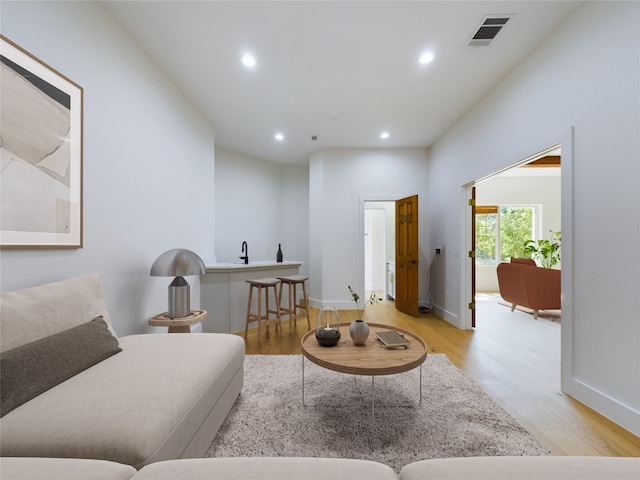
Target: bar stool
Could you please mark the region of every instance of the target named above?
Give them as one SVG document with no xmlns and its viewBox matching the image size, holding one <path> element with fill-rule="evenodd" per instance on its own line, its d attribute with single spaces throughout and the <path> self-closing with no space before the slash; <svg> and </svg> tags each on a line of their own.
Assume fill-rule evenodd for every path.
<svg viewBox="0 0 640 480">
<path fill-rule="evenodd" d="M 278 280 L 281 281 L 279 296 L 280 310 L 282 316 L 288 316 L 289 318 L 290 332 L 292 328 L 292 320 L 294 325 L 296 324 L 301 311 L 304 311 L 304 316 L 307 318 L 308 328 L 311 328 L 308 310 L 308 300 L 306 286 L 307 276 L 297 275 L 290 276 L 278 277 Z M 282 308 L 282 294 L 285 284 L 288 286 L 288 308 Z M 297 298 L 298 285 L 302 285 L 302 296 L 301 303 L 298 303 Z"/>
<path fill-rule="evenodd" d="M 276 326 L 276 333 L 280 328 L 280 335 L 282 335 L 280 306 L 277 287 L 282 282 L 275 278 L 262 278 L 264 279 L 246 280 L 246 283 L 249 283 L 249 292 L 247 308 L 246 324 L 244 337 L 247 338 L 248 329 L 250 322 L 258 321 L 258 336 L 260 336 L 260 329 L 263 319 L 266 323 L 268 332 L 270 320 L 275 320 Z M 254 288 L 257 289 L 258 296 L 257 301 L 257 313 L 251 312 L 253 292 Z M 275 310 L 269 308 L 269 289 L 273 287 L 273 295 L 276 305 Z M 265 290 L 264 294 L 265 306 L 264 315 L 262 308 L 263 290 Z M 268 314 L 274 314 L 275 318 L 270 319 Z"/>
</svg>

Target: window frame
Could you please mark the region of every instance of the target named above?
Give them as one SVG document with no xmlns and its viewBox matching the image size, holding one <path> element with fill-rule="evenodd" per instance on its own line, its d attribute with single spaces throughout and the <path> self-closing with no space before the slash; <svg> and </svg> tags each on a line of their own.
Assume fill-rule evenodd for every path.
<svg viewBox="0 0 640 480">
<path fill-rule="evenodd" d="M 518 204 L 506 203 L 508 204 L 484 205 L 476 205 L 475 210 L 476 220 L 475 218 L 476 230 L 475 261 L 477 266 L 496 266 L 503 261 L 502 256 L 501 223 L 501 211 L 505 208 L 530 208 L 533 210 L 531 231 L 533 240 L 539 239 L 539 234 L 542 216 L 542 205 L 538 204 Z M 478 250 L 478 236 L 477 232 L 478 220 L 477 215 L 487 215 L 492 214 L 496 216 L 495 221 L 495 255 L 493 259 L 488 259 L 482 262 L 477 254 Z"/>
</svg>

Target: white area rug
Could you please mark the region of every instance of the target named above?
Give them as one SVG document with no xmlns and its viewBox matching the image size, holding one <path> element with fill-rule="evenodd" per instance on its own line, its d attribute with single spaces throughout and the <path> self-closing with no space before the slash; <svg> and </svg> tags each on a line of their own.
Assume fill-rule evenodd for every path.
<svg viewBox="0 0 640 480">
<path fill-rule="evenodd" d="M 271 456 L 340 457 L 374 460 L 388 465 L 398 471 L 406 464 L 428 458 L 519 455 L 551 455 L 549 451 L 443 354 L 428 355 L 422 367 L 422 404 L 418 407 L 420 368 L 401 374 L 375 378 L 375 414 L 372 420 L 372 378 L 342 374 L 325 369 L 305 360 L 305 403 L 309 406 L 302 406 L 302 355 L 247 355 L 245 362 L 245 381 L 243 391 L 207 452 L 206 457 Z"/>
</svg>

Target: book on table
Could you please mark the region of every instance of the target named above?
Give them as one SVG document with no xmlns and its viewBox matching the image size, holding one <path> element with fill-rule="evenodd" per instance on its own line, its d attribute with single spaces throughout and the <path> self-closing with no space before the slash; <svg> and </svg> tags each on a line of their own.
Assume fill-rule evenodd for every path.
<svg viewBox="0 0 640 480">
<path fill-rule="evenodd" d="M 374 333 L 381 345 L 387 348 L 405 348 L 409 346 L 410 342 L 402 335 L 395 331 L 383 331 Z"/>
</svg>

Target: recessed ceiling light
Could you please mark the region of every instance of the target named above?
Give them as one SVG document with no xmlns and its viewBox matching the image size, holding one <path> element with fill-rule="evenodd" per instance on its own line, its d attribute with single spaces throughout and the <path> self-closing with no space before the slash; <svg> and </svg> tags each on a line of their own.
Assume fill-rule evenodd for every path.
<svg viewBox="0 0 640 480">
<path fill-rule="evenodd" d="M 275 139 L 279 141 L 282 141 L 284 138 L 283 134 L 279 133 L 276 133 L 275 135 Z"/>
<path fill-rule="evenodd" d="M 380 134 L 380 138 L 382 139 L 386 139 L 389 138 L 389 133 L 385 131 Z"/>
<path fill-rule="evenodd" d="M 242 62 L 245 66 L 250 67 L 254 67 L 256 64 L 256 60 L 254 56 L 250 54 L 246 54 L 242 56 Z"/>
<path fill-rule="evenodd" d="M 432 53 L 428 52 L 425 52 L 420 56 L 419 61 L 420 64 L 425 64 L 429 63 L 434 59 L 434 55 Z"/>
</svg>

